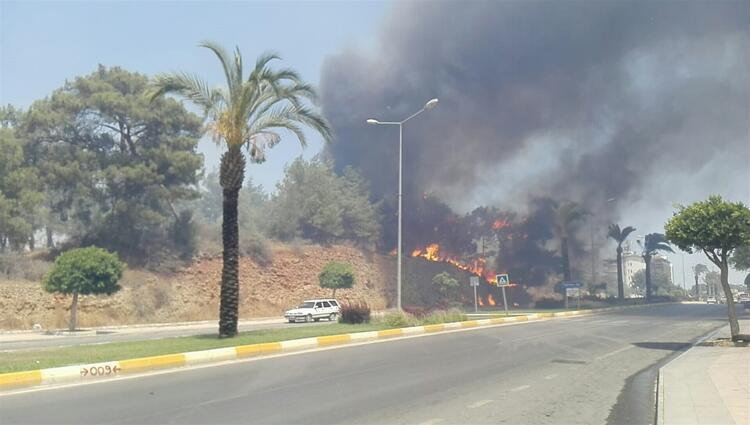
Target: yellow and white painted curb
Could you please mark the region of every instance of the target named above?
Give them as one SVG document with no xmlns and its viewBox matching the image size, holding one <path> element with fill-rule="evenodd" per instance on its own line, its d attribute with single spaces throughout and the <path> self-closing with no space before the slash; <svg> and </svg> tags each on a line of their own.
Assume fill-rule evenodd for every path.
<svg viewBox="0 0 750 425">
<path fill-rule="evenodd" d="M 389 339 L 454 330 L 495 326 L 509 323 L 535 321 L 557 317 L 577 316 L 641 306 L 637 305 L 595 309 L 498 317 L 458 322 L 345 334 L 323 336 L 283 341 L 254 344 L 123 360 L 0 374 L 0 391 L 17 389 L 43 385 L 81 383 L 117 377 L 130 374 L 210 363 L 215 363 L 260 356 L 385 339 Z"/>
</svg>

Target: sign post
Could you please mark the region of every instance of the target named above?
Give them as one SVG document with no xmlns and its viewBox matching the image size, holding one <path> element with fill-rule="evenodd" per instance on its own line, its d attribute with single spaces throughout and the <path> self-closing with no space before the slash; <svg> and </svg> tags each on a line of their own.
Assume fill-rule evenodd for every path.
<svg viewBox="0 0 750 425">
<path fill-rule="evenodd" d="M 477 288 L 479 284 L 479 279 L 477 276 L 474 276 L 470 277 L 470 284 L 473 288 L 474 296 L 474 301 L 475 313 L 479 312 L 478 311 L 477 302 Z"/>
<path fill-rule="evenodd" d="M 497 286 L 501 288 L 503 297 L 503 301 L 505 313 L 506 317 L 508 314 L 508 310 L 506 296 L 505 289 L 510 283 L 508 274 L 500 274 L 496 276 L 497 282 Z"/>
<path fill-rule="evenodd" d="M 570 282 L 563 282 L 562 284 L 565 294 L 565 308 L 568 309 L 568 297 L 577 297 L 577 303 L 579 309 L 580 307 L 580 288 L 582 287 L 582 283 L 577 281 Z"/>
</svg>

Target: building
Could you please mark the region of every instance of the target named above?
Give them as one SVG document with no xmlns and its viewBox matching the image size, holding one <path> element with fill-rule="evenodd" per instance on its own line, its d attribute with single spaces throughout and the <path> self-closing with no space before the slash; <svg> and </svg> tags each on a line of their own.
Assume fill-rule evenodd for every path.
<svg viewBox="0 0 750 425">
<path fill-rule="evenodd" d="M 625 297 L 639 297 L 645 295 L 640 293 L 636 288 L 635 290 L 634 278 L 635 274 L 642 270 L 645 270 L 645 263 L 641 255 L 631 251 L 623 252 L 623 270 L 624 292 Z"/>
<path fill-rule="evenodd" d="M 658 273 L 663 273 L 669 276 L 669 283 L 672 284 L 675 282 L 674 275 L 673 265 L 665 256 L 657 254 L 652 257 L 651 263 L 652 275 Z"/>
</svg>

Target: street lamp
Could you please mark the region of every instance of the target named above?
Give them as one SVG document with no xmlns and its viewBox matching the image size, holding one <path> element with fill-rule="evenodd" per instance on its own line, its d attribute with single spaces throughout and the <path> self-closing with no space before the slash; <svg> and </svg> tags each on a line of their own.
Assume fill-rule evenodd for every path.
<svg viewBox="0 0 750 425">
<path fill-rule="evenodd" d="M 401 121 L 389 122 L 382 122 L 376 119 L 367 119 L 367 123 L 373 125 L 397 125 L 399 128 L 399 167 L 398 190 L 398 225 L 397 248 L 397 308 L 400 312 L 402 308 L 401 303 L 402 269 L 402 170 L 403 166 L 402 157 L 403 133 L 403 124 L 425 111 L 432 109 L 438 104 L 438 99 L 435 98 L 428 101 L 422 108 L 405 119 Z"/>
</svg>

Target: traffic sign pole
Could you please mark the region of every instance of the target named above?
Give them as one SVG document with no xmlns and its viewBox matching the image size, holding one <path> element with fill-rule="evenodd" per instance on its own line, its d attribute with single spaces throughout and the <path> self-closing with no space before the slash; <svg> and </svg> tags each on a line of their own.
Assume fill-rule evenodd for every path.
<svg viewBox="0 0 750 425">
<path fill-rule="evenodd" d="M 473 286 L 474 297 L 474 301 L 475 313 L 478 313 L 477 298 L 477 287 L 475 286 Z"/>
<path fill-rule="evenodd" d="M 470 284 L 473 288 L 474 295 L 474 299 L 475 313 L 478 313 L 477 300 L 477 288 L 479 284 L 479 279 L 477 276 L 473 276 L 471 277 L 470 278 Z"/>
<path fill-rule="evenodd" d="M 505 311 L 505 315 L 508 316 L 508 310 L 506 298 L 505 286 L 502 286 L 502 291 L 504 306 Z"/>
</svg>

